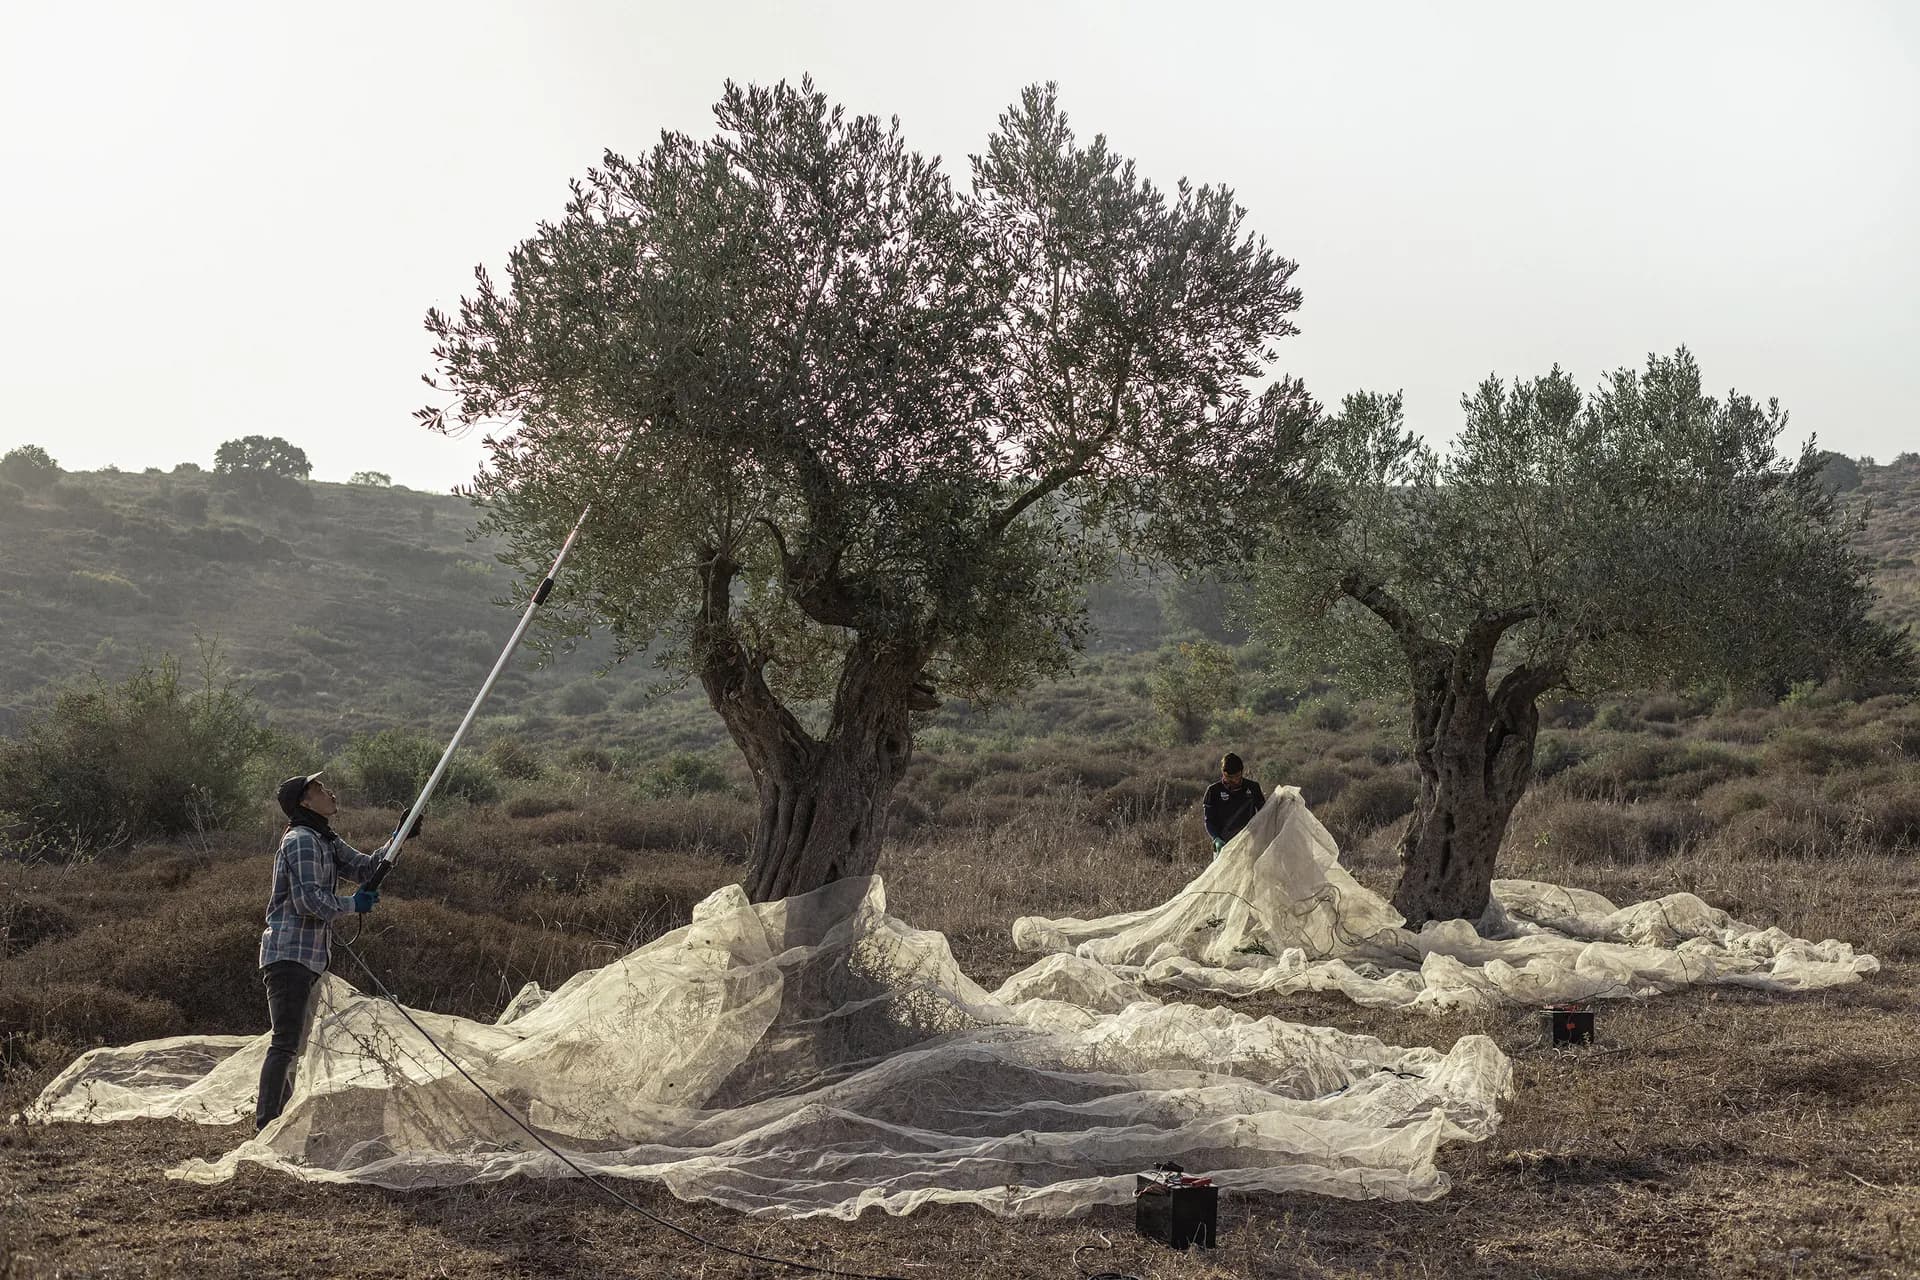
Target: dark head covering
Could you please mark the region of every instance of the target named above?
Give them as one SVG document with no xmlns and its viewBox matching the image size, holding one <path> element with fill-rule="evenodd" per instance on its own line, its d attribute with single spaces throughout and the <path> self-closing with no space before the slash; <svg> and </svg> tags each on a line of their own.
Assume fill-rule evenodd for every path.
<svg viewBox="0 0 1920 1280">
<path fill-rule="evenodd" d="M 276 799 L 289 821 L 289 826 L 305 826 L 324 834 L 331 834 L 330 825 L 327 818 L 305 807 L 302 802 L 308 787 L 325 772 L 319 771 L 309 775 L 297 775 L 284 780 L 278 787 Z"/>
</svg>

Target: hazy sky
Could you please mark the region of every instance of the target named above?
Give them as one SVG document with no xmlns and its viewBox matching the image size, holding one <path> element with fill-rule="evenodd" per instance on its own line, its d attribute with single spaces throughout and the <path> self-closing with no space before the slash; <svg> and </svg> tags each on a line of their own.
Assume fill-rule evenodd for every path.
<svg viewBox="0 0 1920 1280">
<path fill-rule="evenodd" d="M 219 441 L 250 432 L 284 435 L 307 450 L 321 479 L 377 468 L 419 488 L 444 488 L 472 474 L 480 446 L 427 433 L 409 415 L 429 396 L 425 308 L 456 303 L 477 263 L 499 264 L 605 148 L 635 153 L 668 127 L 705 135 L 722 82 L 812 75 L 851 110 L 899 116 L 914 146 L 944 156 L 957 175 L 1024 83 L 1054 78 L 1082 136 L 1103 131 L 1150 176 L 1231 184 L 1274 247 L 1300 262 L 1302 335 L 1282 344 L 1282 362 L 1329 402 L 1355 387 L 1405 388 L 1415 425 L 1439 437 L 1455 429 L 1459 393 L 1488 372 L 1535 374 L 1560 361 L 1590 386 L 1602 370 L 1689 343 L 1714 386 L 1776 396 L 1829 447 L 1886 458 L 1920 441 L 1920 3 L 1393 4 L 725 3 L 142 3 L 0 5 L 0 448 L 40 442 L 70 469 L 208 463 Z"/>
</svg>

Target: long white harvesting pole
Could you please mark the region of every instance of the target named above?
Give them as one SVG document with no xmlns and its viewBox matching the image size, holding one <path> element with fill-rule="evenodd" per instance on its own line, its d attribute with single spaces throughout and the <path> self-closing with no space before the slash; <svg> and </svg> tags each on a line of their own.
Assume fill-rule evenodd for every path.
<svg viewBox="0 0 1920 1280">
<path fill-rule="evenodd" d="M 389 843 L 381 864 L 363 887 L 377 890 L 398 857 L 403 845 L 474 721 L 481 706 L 519 645 L 537 610 L 550 595 L 565 559 L 577 540 L 593 509 L 591 500 L 584 508 L 560 548 L 551 567 L 531 597 L 514 630 L 414 803 Z M 615 459 L 616 470 L 628 447 L 624 445 Z"/>
</svg>

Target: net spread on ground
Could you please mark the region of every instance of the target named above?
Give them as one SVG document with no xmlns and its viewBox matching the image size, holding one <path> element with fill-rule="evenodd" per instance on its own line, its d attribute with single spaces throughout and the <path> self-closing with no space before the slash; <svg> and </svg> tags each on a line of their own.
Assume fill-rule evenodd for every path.
<svg viewBox="0 0 1920 1280">
<path fill-rule="evenodd" d="M 1284 788 L 1218 861 L 1167 905 L 1098 922 L 1021 920 L 1021 943 L 1055 950 L 989 993 L 960 971 L 944 938 L 889 916 L 878 878 L 848 880 L 778 903 L 754 905 L 734 886 L 703 900 L 688 925 L 551 991 L 525 990 L 493 1024 L 422 1012 L 411 1015 L 493 1096 L 584 1168 L 763 1215 L 852 1217 L 871 1207 L 902 1214 L 929 1203 L 970 1203 L 1004 1214 L 1064 1215 L 1133 1199 L 1135 1173 L 1163 1160 L 1209 1173 L 1223 1189 L 1429 1200 L 1449 1186 L 1434 1160 L 1443 1143 L 1489 1137 L 1511 1088 L 1511 1063 L 1485 1035 L 1463 1035 L 1447 1053 L 1217 1008 L 1160 1001 L 1142 981 L 1230 992 L 1332 987 L 1369 1002 L 1440 1007 L 1560 993 L 1605 980 L 1608 994 L 1638 994 L 1700 980 L 1801 988 L 1857 978 L 1872 959 L 1751 929 L 1678 897 L 1617 913 L 1595 895 L 1503 882 L 1508 937 L 1478 940 L 1463 926 L 1406 934 L 1389 908 L 1349 878 L 1298 793 Z M 570 1172 L 460 1076 L 395 1007 L 330 974 L 321 981 L 290 1104 L 279 1120 L 217 1161 L 189 1161 L 170 1176 L 203 1183 L 223 1181 L 249 1161 L 309 1179 L 411 1188 Z M 175 1118 L 222 1125 L 249 1120 L 267 1036 L 187 1036 L 90 1051 L 47 1087 L 27 1116 L 37 1122 Z"/>
<path fill-rule="evenodd" d="M 1090 920 L 1024 917 L 1014 923 L 1014 944 L 1023 951 L 1069 954 L 1100 965 L 1124 981 L 1229 995 L 1310 990 L 1339 992 L 1362 1005 L 1439 1012 L 1511 1004 L 1535 1005 L 1647 996 L 1695 985 L 1726 984 L 1775 991 L 1810 990 L 1854 982 L 1880 968 L 1876 959 L 1832 938 L 1817 943 L 1739 921 L 1690 893 L 1676 893 L 1621 909 L 1597 893 L 1528 880 L 1494 880 L 1493 901 L 1482 920 L 1434 922 L 1412 932 L 1389 903 L 1358 883 L 1340 864 L 1337 846 L 1293 788 L 1281 788 L 1203 873 L 1158 907 Z"/>
</svg>

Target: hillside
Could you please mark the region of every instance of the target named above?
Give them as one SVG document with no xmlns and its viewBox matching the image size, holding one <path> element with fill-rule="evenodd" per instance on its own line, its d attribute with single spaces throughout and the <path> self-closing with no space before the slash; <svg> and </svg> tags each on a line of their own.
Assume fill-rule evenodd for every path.
<svg viewBox="0 0 1920 1280">
<path fill-rule="evenodd" d="M 334 751 L 349 736 L 398 724 L 451 731 L 510 631 L 518 611 L 503 606 L 513 575 L 496 561 L 497 544 L 471 535 L 477 512 L 464 498 L 393 487 L 278 481 L 257 490 L 205 472 L 177 469 L 172 473 L 73 473 L 40 490 L 0 491 L 0 623 L 8 660 L 0 671 L 0 735 L 11 731 L 54 686 L 91 672 L 117 678 L 146 653 L 192 654 L 199 639 L 216 641 L 228 667 L 257 690 L 278 725 Z M 718 746 L 722 730 L 695 691 L 648 695 L 659 673 L 636 661 L 596 678 L 611 649 L 592 642 L 545 665 L 529 649 L 494 688 L 485 729 L 546 741 L 588 740 L 606 746 L 645 741 L 652 748 Z M 1101 647 L 1131 652 L 1153 648 L 1164 629 L 1156 591 L 1134 584 L 1100 588 L 1094 601 Z"/>
<path fill-rule="evenodd" d="M 0 491 L 0 629 L 7 661 L 0 669 L 0 734 L 10 733 L 54 687 L 91 672 L 116 678 L 146 653 L 192 654 L 198 637 L 216 642 L 230 669 L 255 688 L 276 724 L 334 753 L 352 735 L 398 725 L 450 732 L 512 626 L 511 574 L 495 560 L 496 545 L 470 534 L 476 512 L 464 498 L 391 487 L 281 481 L 260 487 L 188 468 L 168 473 L 74 472 L 41 489 Z M 1009 707 L 983 710 L 956 703 L 929 719 L 927 729 L 1003 743 L 1053 734 L 1090 737 L 1139 729 L 1148 719 L 1147 657 L 1177 629 L 1221 630 L 1218 591 L 1129 577 L 1095 589 L 1090 600 L 1095 636 L 1079 673 Z M 589 644 L 544 666 L 531 651 L 521 654 L 496 687 L 480 736 L 510 733 L 530 741 L 633 748 L 642 754 L 723 748 L 723 731 L 696 691 L 648 692 L 659 673 L 635 661 L 596 678 L 608 646 Z M 1902 622 L 1920 622 L 1920 458 L 1857 467 L 1859 483 L 1846 494 L 1870 506 L 1861 545 L 1876 558 L 1887 615 Z M 1244 682 L 1250 713 L 1275 709 L 1256 679 Z"/>
</svg>

